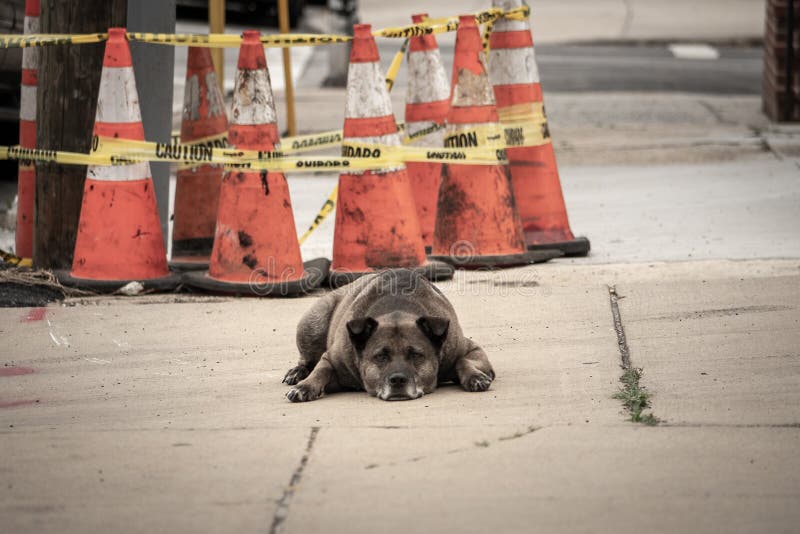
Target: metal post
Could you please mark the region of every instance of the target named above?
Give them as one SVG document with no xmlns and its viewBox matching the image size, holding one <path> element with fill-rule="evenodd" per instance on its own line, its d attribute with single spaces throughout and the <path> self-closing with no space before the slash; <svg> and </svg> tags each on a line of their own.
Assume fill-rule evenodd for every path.
<svg viewBox="0 0 800 534">
<path fill-rule="evenodd" d="M 132 42 L 131 51 L 141 110 L 145 136 L 146 140 L 168 143 L 171 138 L 174 71 L 174 47 Z M 129 31 L 175 33 L 176 11 L 175 0 L 138 0 L 134 2 L 128 2 L 127 27 Z M 163 237 L 168 241 L 169 195 L 170 164 L 165 162 L 151 163 L 151 168 Z"/>
<path fill-rule="evenodd" d="M 282 54 L 284 77 L 284 82 L 286 103 L 288 135 L 293 137 L 296 133 L 295 110 L 294 92 L 291 65 L 290 50 L 287 46 L 282 49 Z M 279 28 L 281 33 L 286 34 L 290 32 L 288 0 L 279 0 L 278 8 Z"/>
<path fill-rule="evenodd" d="M 226 9 L 225 4 L 225 0 L 210 0 L 209 3 L 208 13 L 210 33 L 224 33 L 225 29 L 225 15 Z M 211 51 L 218 82 L 221 90 L 224 96 L 224 48 L 214 48 Z"/>
<path fill-rule="evenodd" d="M 328 0 L 328 6 L 330 13 L 329 33 L 336 34 L 353 35 L 353 25 L 358 22 L 357 9 L 357 0 Z M 347 43 L 327 46 L 329 57 L 329 72 L 322 84 L 327 87 L 346 87 L 351 45 Z"/>
</svg>

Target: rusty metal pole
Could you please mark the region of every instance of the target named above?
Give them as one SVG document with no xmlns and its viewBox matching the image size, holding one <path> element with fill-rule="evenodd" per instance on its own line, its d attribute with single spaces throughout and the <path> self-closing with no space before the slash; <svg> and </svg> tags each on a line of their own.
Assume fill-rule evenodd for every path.
<svg viewBox="0 0 800 534">
<path fill-rule="evenodd" d="M 208 13 L 210 33 L 224 33 L 225 29 L 225 0 L 210 0 Z M 212 51 L 212 57 L 220 89 L 224 95 L 224 48 L 214 48 Z"/>
<path fill-rule="evenodd" d="M 287 114 L 287 127 L 289 136 L 294 136 L 296 133 L 295 108 L 294 93 L 291 64 L 290 50 L 287 46 L 282 49 L 285 94 Z M 279 0 L 278 7 L 279 30 L 283 34 L 288 34 L 290 29 L 288 0 Z"/>
</svg>

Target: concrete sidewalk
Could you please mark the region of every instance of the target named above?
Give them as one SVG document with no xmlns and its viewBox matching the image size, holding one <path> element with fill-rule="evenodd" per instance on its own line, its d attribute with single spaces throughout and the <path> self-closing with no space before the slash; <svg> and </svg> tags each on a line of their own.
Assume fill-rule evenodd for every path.
<svg viewBox="0 0 800 534">
<path fill-rule="evenodd" d="M 88 300 L 40 310 L 0 310 L 3 342 L 0 371 L 1 523 L 7 532 L 409 532 L 531 532 L 794 532 L 800 518 L 800 391 L 796 386 L 800 370 L 800 260 L 584 265 L 557 263 L 491 273 L 459 273 L 455 280 L 440 285 L 458 310 L 465 331 L 486 349 L 499 376 L 487 394 L 469 394 L 452 385 L 411 403 L 384 403 L 360 393 L 337 394 L 301 406 L 285 402 L 281 376 L 295 361 L 294 326 L 313 299 L 259 300 L 180 296 Z M 643 384 L 652 392 L 653 413 L 663 421 L 655 428 L 632 423 L 617 399 L 621 359 L 607 286 L 616 286 L 633 366 L 644 366 Z"/>
</svg>

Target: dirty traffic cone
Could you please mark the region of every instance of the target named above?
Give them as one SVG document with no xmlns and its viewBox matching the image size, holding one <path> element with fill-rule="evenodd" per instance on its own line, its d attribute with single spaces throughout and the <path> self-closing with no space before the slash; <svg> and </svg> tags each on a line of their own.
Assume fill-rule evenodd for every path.
<svg viewBox="0 0 800 534">
<path fill-rule="evenodd" d="M 419 268 L 421 274 L 432 279 L 452 278 L 452 267 L 441 262 L 429 262 L 426 258 L 419 222 L 411 192 L 405 166 L 401 164 L 378 170 L 342 173 L 339 180 L 330 284 L 335 287 L 346 284 L 367 273 L 394 267 Z M 400 141 L 388 94 L 380 68 L 378 50 L 368 24 L 356 24 L 354 28 L 354 36 L 350 59 L 343 135 L 346 141 L 399 146 Z"/>
<path fill-rule="evenodd" d="M 545 261 L 562 254 L 554 250 L 527 251 L 507 169 L 504 165 L 456 164 L 447 163 L 444 167 L 438 200 L 432 257 L 450 262 L 459 267 L 470 268 L 511 266 Z M 459 16 L 452 80 L 451 106 L 447 116 L 446 147 L 477 147 L 488 138 L 468 132 L 475 127 L 494 128 L 500 133 L 497 111 L 486 71 L 480 37 L 474 16 Z"/>
<path fill-rule="evenodd" d="M 507 149 L 514 191 L 528 249 L 556 248 L 571 256 L 584 256 L 590 251 L 590 241 L 584 237 L 574 237 L 569 225 L 552 143 L 548 133 L 544 144 L 537 146 L 511 147 Z M 534 124 L 539 125 L 547 132 L 542 93 L 530 26 L 527 20 L 514 20 L 500 17 L 495 23 L 490 37 L 489 70 L 501 122 L 505 125 Z M 520 7 L 523 0 L 493 0 L 493 6 L 508 10 Z"/>
<path fill-rule="evenodd" d="M 177 174 L 174 209 L 171 267 L 183 270 L 207 269 L 213 244 L 220 186 L 224 170 L 220 165 L 203 164 L 198 166 L 186 167 L 182 165 Z M 228 124 L 222 96 L 213 66 L 210 50 L 204 47 L 190 47 L 188 51 L 185 93 L 180 139 L 182 144 L 201 144 L 220 148 L 226 146 Z"/>
<path fill-rule="evenodd" d="M 410 38 L 408 58 L 408 86 L 405 111 L 406 135 L 412 139 L 410 145 L 437 148 L 443 146 L 444 132 L 444 124 L 449 107 L 450 87 L 434 34 Z M 426 249 L 429 253 L 432 245 L 439 185 L 441 178 L 442 164 L 435 162 L 407 162 L 406 167 Z M 421 23 L 429 16 L 426 14 L 412 15 L 412 22 Z"/>
<path fill-rule="evenodd" d="M 20 105 L 19 143 L 22 148 L 36 149 L 36 125 L 38 72 L 40 49 L 36 47 L 25 47 L 22 52 L 22 71 Z M 33 245 L 35 182 L 35 167 L 32 161 L 19 161 L 18 174 L 18 199 L 15 244 L 15 251 L 18 256 L 31 259 L 33 252 Z M 40 9 L 40 0 L 25 0 L 24 34 L 39 33 Z"/>
<path fill-rule="evenodd" d="M 184 276 L 190 286 L 218 293 L 270 296 L 292 296 L 306 292 L 320 284 L 327 274 L 328 260 L 316 260 L 303 266 L 287 182 L 282 172 L 226 171 L 221 184 L 214 242 L 208 272 L 193 271 Z M 244 31 L 238 63 L 228 140 L 231 147 L 250 150 L 271 151 L 278 148 L 279 140 L 275 108 L 265 56 L 259 31 Z"/>
<path fill-rule="evenodd" d="M 133 164 L 116 166 L 89 166 L 85 184 L 71 272 L 56 272 L 61 284 L 99 291 L 114 291 L 132 281 L 140 281 L 147 290 L 169 290 L 177 285 L 180 277 L 169 273 L 149 163 L 142 162 Z M 124 28 L 111 28 L 105 49 L 93 135 L 101 137 L 143 141 L 144 136 L 132 63 Z"/>
</svg>

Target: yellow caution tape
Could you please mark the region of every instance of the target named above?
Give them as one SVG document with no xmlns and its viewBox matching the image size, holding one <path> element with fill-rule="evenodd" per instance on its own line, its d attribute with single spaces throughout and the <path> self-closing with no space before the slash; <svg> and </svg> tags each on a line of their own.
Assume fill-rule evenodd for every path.
<svg viewBox="0 0 800 534">
<path fill-rule="evenodd" d="M 242 36 L 233 34 L 178 34 L 130 32 L 126 34 L 128 41 L 134 41 L 177 46 L 199 46 L 215 48 L 236 47 L 241 46 Z M 92 34 L 0 34 L 0 48 L 22 48 L 55 45 L 98 43 L 107 40 L 108 33 L 96 33 Z M 428 19 L 421 23 L 398 27 L 380 29 L 373 32 L 374 37 L 405 38 L 456 31 L 458 24 L 457 16 L 437 19 Z M 313 46 L 351 42 L 353 37 L 343 35 L 321 34 L 275 34 L 261 36 L 261 41 L 265 47 Z M 491 23 L 501 16 L 515 20 L 523 20 L 529 16 L 530 10 L 526 5 L 507 11 L 497 8 L 493 8 L 476 13 L 475 17 L 478 24 Z"/>
<path fill-rule="evenodd" d="M 0 260 L 8 264 L 19 267 L 32 267 L 32 258 L 23 258 L 14 254 L 1 250 L 0 251 Z"/>
<path fill-rule="evenodd" d="M 407 135 L 400 140 L 405 146 L 412 143 L 422 138 L 445 129 L 447 124 L 435 124 L 435 123 L 423 129 Z M 405 129 L 404 124 L 402 129 L 399 124 L 398 127 L 401 132 Z"/>
<path fill-rule="evenodd" d="M 34 161 L 49 162 L 71 165 L 112 165 L 132 163 L 134 161 L 123 161 L 125 158 L 115 158 L 109 155 L 96 155 L 59 151 L 23 148 L 19 146 L 0 146 L 0 160 L 7 159 L 17 159 L 29 164 Z"/>
<path fill-rule="evenodd" d="M 199 138 L 185 144 L 185 146 L 205 146 L 213 148 L 225 148 L 228 146 L 227 141 L 228 132 L 224 132 L 212 136 L 208 136 L 203 138 Z M 178 167 L 179 170 L 191 169 L 197 167 L 197 165 L 182 163 Z M 175 145 L 180 144 L 180 134 L 178 131 L 178 137 L 171 136 L 171 144 Z"/>
<path fill-rule="evenodd" d="M 476 164 L 496 165 L 500 162 L 505 162 L 505 154 L 500 151 L 495 147 L 488 146 L 473 148 L 468 151 L 458 148 L 436 148 L 405 146 L 394 146 L 359 143 L 345 140 L 342 145 L 342 157 L 355 160 L 370 159 L 376 163 L 376 167 L 384 165 L 401 164 L 408 161 L 417 162 L 454 162 Z"/>
<path fill-rule="evenodd" d="M 387 72 L 385 82 L 387 91 L 391 92 L 393 86 L 398 73 L 402 64 L 403 59 L 409 43 L 409 39 L 407 37 L 394 57 Z"/>
<path fill-rule="evenodd" d="M 338 184 L 329 195 L 323 205 L 318 212 L 314 220 L 306 231 L 298 240 L 300 245 L 302 245 L 310 235 L 327 217 L 334 209 L 336 204 L 338 192 Z"/>
<path fill-rule="evenodd" d="M 51 45 L 76 44 L 97 43 L 105 41 L 108 37 L 108 33 L 97 33 L 95 34 L 75 34 L 71 35 L 65 34 L 10 34 L 0 35 L 0 48 L 22 48 L 39 47 Z"/>
<path fill-rule="evenodd" d="M 545 141 L 541 145 L 551 142 L 548 125 L 543 103 L 541 102 L 534 102 L 530 103 L 520 104 L 499 109 L 498 112 L 500 120 L 506 130 L 521 127 L 529 129 L 534 128 L 538 128 Z"/>
<path fill-rule="evenodd" d="M 499 108 L 498 113 L 501 123 L 534 122 L 546 121 L 546 117 L 543 102 L 530 102 Z"/>
<path fill-rule="evenodd" d="M 180 46 L 195 46 L 213 48 L 238 47 L 242 42 L 242 36 L 233 34 L 180 34 L 146 33 L 133 32 L 126 34 L 129 41 L 133 41 Z M 260 40 L 265 47 L 315 46 L 348 42 L 352 40 L 350 36 L 319 34 L 273 34 L 271 35 L 261 35 Z"/>
<path fill-rule="evenodd" d="M 102 156 L 107 161 L 129 163 L 135 161 L 165 161 L 195 165 L 210 164 L 219 164 L 234 168 L 288 172 L 315 172 L 327 168 L 338 170 L 372 170 L 399 165 L 407 161 L 426 161 L 431 162 L 458 161 L 476 164 L 496 164 L 498 160 L 495 148 L 503 148 L 502 143 L 463 150 L 463 147 L 437 148 L 397 146 L 357 143 L 346 141 L 342 143 L 342 157 L 311 157 L 305 158 L 289 157 L 285 151 L 260 151 L 231 148 L 217 148 L 204 145 L 185 145 L 95 137 L 93 153 L 84 157 Z M 478 128 L 475 135 L 487 134 Z"/>
<path fill-rule="evenodd" d="M 538 146 L 549 142 L 549 134 L 543 116 L 539 115 L 537 120 L 509 125 L 492 124 L 458 131 L 445 135 L 443 148 L 366 144 L 347 141 L 342 143 L 342 157 L 311 157 L 307 158 L 289 157 L 286 150 L 260 151 L 224 147 L 219 136 L 190 144 L 164 143 L 109 138 L 94 136 L 92 144 L 92 152 L 87 154 L 16 147 L 0 147 L 0 159 L 20 159 L 26 161 L 48 161 L 63 164 L 94 165 L 123 165 L 143 161 L 165 161 L 194 166 L 206 164 L 224 165 L 229 168 L 292 172 L 315 172 L 321 170 L 367 170 L 402 164 L 406 161 L 431 162 L 456 162 L 474 164 L 495 164 L 506 161 L 502 150 L 507 147 Z"/>
<path fill-rule="evenodd" d="M 482 37 L 482 45 L 484 53 L 488 56 L 490 49 L 490 37 L 494 24 L 494 20 L 486 23 Z"/>
<path fill-rule="evenodd" d="M 287 153 L 299 153 L 312 151 L 340 145 L 343 138 L 343 130 L 333 130 L 319 133 L 289 137 L 281 139 L 280 143 L 281 151 Z"/>
<path fill-rule="evenodd" d="M 372 35 L 376 37 L 393 38 L 401 38 L 420 37 L 426 35 L 443 33 L 455 31 L 458 26 L 458 22 L 457 18 L 451 18 L 447 19 L 439 19 L 439 21 L 433 21 L 427 20 L 421 23 L 398 27 L 392 27 L 373 31 Z"/>
</svg>

